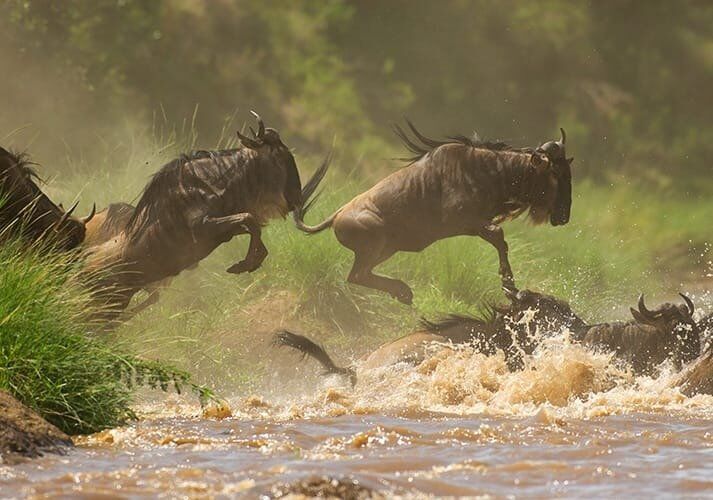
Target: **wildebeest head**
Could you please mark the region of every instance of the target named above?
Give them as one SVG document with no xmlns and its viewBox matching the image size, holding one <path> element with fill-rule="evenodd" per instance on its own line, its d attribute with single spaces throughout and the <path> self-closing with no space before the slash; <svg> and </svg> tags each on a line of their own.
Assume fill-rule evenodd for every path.
<svg viewBox="0 0 713 500">
<path fill-rule="evenodd" d="M 569 221 L 572 200 L 571 193 L 572 189 L 571 180 L 571 164 L 574 158 L 567 158 L 565 150 L 566 134 L 564 129 L 560 128 L 562 138 L 558 141 L 550 141 L 541 145 L 532 153 L 531 161 L 537 172 L 545 176 L 547 184 L 556 186 L 553 199 L 547 200 L 550 206 L 546 207 L 549 213 L 550 222 L 553 226 L 564 225 Z"/>
<path fill-rule="evenodd" d="M 51 241 L 61 249 L 68 250 L 76 247 L 81 244 L 85 236 L 85 225 L 94 216 L 95 207 L 88 217 L 82 218 L 73 217 L 72 213 L 77 207 L 78 202 L 67 211 L 50 200 L 35 183 L 36 174 L 30 167 L 26 156 L 14 154 L 0 147 L 0 189 L 3 199 L 0 221 L 4 227 L 10 224 L 19 224 L 23 235 L 27 236 L 34 240 Z"/>
<path fill-rule="evenodd" d="M 277 130 L 269 127 L 266 128 L 260 116 L 256 112 L 251 111 L 258 123 L 258 131 L 256 132 L 250 127 L 253 138 L 244 135 L 238 131 L 237 134 L 243 145 L 248 148 L 252 149 L 259 153 L 270 157 L 285 169 L 286 179 L 284 189 L 284 197 L 287 202 L 289 211 L 295 210 L 303 205 L 302 194 L 301 181 L 295 160 L 290 150 L 282 141 Z"/>
<path fill-rule="evenodd" d="M 574 330 L 584 326 L 585 322 L 575 314 L 568 303 L 551 295 L 544 294 L 530 290 L 516 290 L 504 288 L 506 295 L 511 302 L 511 306 L 508 311 L 513 320 L 517 322 L 521 319 L 525 311 L 530 310 L 536 310 L 537 312 L 535 319 L 537 325 L 546 328 L 555 333 L 564 328 Z"/>
<path fill-rule="evenodd" d="M 680 362 L 687 363 L 695 359 L 700 353 L 701 346 L 700 341 L 700 330 L 693 318 L 695 307 L 690 298 L 683 294 L 679 294 L 686 304 L 678 304 L 665 303 L 653 310 L 646 308 L 643 294 L 639 296 L 638 309 L 630 308 L 632 315 L 637 322 L 652 326 L 663 333 L 676 336 L 676 351 Z"/>
</svg>

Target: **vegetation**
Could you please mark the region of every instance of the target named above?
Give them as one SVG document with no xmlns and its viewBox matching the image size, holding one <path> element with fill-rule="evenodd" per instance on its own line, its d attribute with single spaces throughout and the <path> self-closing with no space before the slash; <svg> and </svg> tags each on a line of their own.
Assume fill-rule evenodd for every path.
<svg viewBox="0 0 713 500">
<path fill-rule="evenodd" d="M 182 273 L 163 294 L 158 304 L 118 330 L 116 338 L 132 343 L 146 356 L 172 360 L 204 377 L 208 383 L 226 391 L 243 390 L 271 371 L 270 332 L 281 324 L 276 320 L 258 321 L 257 316 L 274 317 L 316 335 L 329 347 L 339 347 L 353 357 L 379 343 L 409 331 L 422 316 L 433 318 L 446 313 L 480 313 L 486 303 L 503 300 L 497 272 L 497 254 L 491 246 L 476 237 L 460 237 L 440 242 L 419 254 L 399 254 L 377 270 L 407 280 L 416 294 L 414 307 L 403 306 L 385 295 L 346 283 L 353 255 L 336 241 L 331 230 L 309 237 L 297 231 L 289 220 L 271 222 L 263 235 L 270 254 L 260 270 L 238 277 L 225 273 L 225 268 L 245 255 L 248 240 L 241 237 L 220 247 L 195 270 Z M 518 284 L 566 298 L 585 318 L 594 321 L 625 316 L 641 291 L 650 296 L 674 293 L 683 283 L 701 280 L 708 261 L 708 218 L 713 207 L 710 200 L 670 198 L 633 186 L 606 187 L 592 180 L 580 180 L 575 183 L 572 221 L 562 228 L 529 225 L 525 217 L 504 225 L 511 252 L 511 260 Z M 319 221 L 370 184 L 357 176 L 345 177 L 339 164 L 324 182 L 324 193 L 307 219 Z M 107 199 L 134 199 L 135 193 L 102 190 L 105 181 L 102 177 L 77 179 L 87 190 Z M 142 177 L 145 165 L 132 165 L 112 172 L 117 179 Z M 173 140 L 174 146 L 151 148 L 169 157 L 187 146 L 185 142 Z M 301 165 L 317 165 L 317 158 L 297 158 Z M 385 162 L 396 168 L 399 162 Z"/>
<path fill-rule="evenodd" d="M 70 256 L 38 248 L 26 249 L 19 241 L 11 240 L 0 245 L 0 389 L 4 389 L 52 423 L 69 434 L 87 433 L 118 425 L 135 416 L 130 408 L 135 385 L 141 385 L 168 390 L 171 383 L 179 392 L 183 385 L 192 389 L 203 399 L 213 397 L 210 391 L 193 383 L 188 374 L 167 364 L 138 358 L 122 343 L 110 345 L 88 334 L 94 328 L 85 321 L 87 311 L 91 309 L 86 292 L 80 287 L 78 268 Z"/>
<path fill-rule="evenodd" d="M 702 192 L 711 188 L 709 157 L 713 157 L 713 128 L 708 111 L 713 105 L 713 4 L 696 1 L 588 1 L 542 0 L 527 2 L 513 0 L 349 2 L 345 0 L 274 2 L 189 2 L 182 0 L 112 0 L 90 1 L 5 0 L 0 25 L 0 54 L 6 74 L 15 77 L 0 79 L 0 94 L 14 96 L 0 119 L 0 136 L 28 123 L 33 125 L 16 140 L 25 145 L 39 132 L 41 139 L 31 145 L 41 161 L 55 169 L 64 168 L 67 148 L 70 159 L 85 158 L 87 171 L 95 172 L 103 148 L 125 161 L 129 151 L 126 128 L 143 130 L 157 109 L 174 125 L 200 107 L 197 122 L 203 148 L 217 137 L 225 122 L 239 110 L 240 124 L 254 108 L 299 151 L 326 151 L 336 133 L 348 172 L 357 162 L 363 171 L 388 154 L 389 124 L 405 114 L 432 135 L 467 133 L 474 129 L 491 138 L 503 138 L 530 145 L 556 135 L 559 125 L 567 128 L 578 174 L 620 183 L 634 179 L 652 186 Z M 36 99 L 40 96 L 62 95 L 62 99 Z"/>
<path fill-rule="evenodd" d="M 66 203 L 79 194 L 85 213 L 91 205 L 135 200 L 148 179 L 165 161 L 188 149 L 228 146 L 250 109 L 257 109 L 293 148 L 304 177 L 333 145 L 338 159 L 325 182 L 325 195 L 308 219 L 320 218 L 400 164 L 383 159 L 402 156 L 387 126 L 406 114 L 427 134 L 440 137 L 473 130 L 523 146 L 558 136 L 558 126 L 566 127 L 575 178 L 572 222 L 562 228 L 528 227 L 524 219 L 505 225 L 517 284 L 563 296 L 589 320 L 623 315 L 640 291 L 671 293 L 710 270 L 711 158 L 713 154 L 713 93 L 713 4 L 693 1 L 589 1 L 539 0 L 534 2 L 473 0 L 361 2 L 296 0 L 291 2 L 148 0 L 5 0 L 0 25 L 0 56 L 6 76 L 0 80 L 0 95 L 9 96 L 0 115 L 0 143 L 30 150 L 50 184 L 52 198 Z M 479 311 L 484 301 L 501 300 L 494 249 L 474 237 L 442 241 L 420 254 L 396 256 L 378 270 L 408 280 L 417 295 L 413 309 L 345 282 L 352 256 L 328 232 L 308 238 L 285 223 L 272 223 L 264 236 L 271 254 L 258 272 L 237 277 L 223 271 L 247 249 L 243 238 L 221 247 L 196 270 L 179 275 L 156 305 L 100 342 L 86 337 L 79 316 L 85 300 L 73 284 L 75 270 L 62 261 L 47 264 L 35 254 L 20 258 L 11 247 L 1 251 L 2 260 L 27 265 L 27 280 L 5 265 L 0 279 L 19 282 L 17 293 L 0 289 L 1 332 L 14 360 L 48 360 L 40 366 L 62 368 L 48 376 L 39 371 L 0 380 L 48 415 L 73 415 L 74 429 L 87 430 L 127 419 L 130 390 L 110 368 L 139 362 L 118 352 L 123 344 L 146 359 L 167 359 L 225 390 L 250 384 L 267 372 L 269 329 L 284 321 L 320 334 L 328 347 L 348 347 L 352 355 L 414 326 L 420 316 Z"/>
</svg>

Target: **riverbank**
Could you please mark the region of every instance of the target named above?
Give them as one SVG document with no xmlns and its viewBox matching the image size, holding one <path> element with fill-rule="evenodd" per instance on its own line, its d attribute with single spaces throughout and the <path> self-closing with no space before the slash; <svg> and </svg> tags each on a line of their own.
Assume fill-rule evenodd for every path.
<svg viewBox="0 0 713 500">
<path fill-rule="evenodd" d="M 64 433 L 18 401 L 5 391 L 0 390 L 0 464 L 10 465 L 21 462 L 23 458 L 37 458 L 47 452 L 60 453 L 68 447 L 73 446 L 72 440 Z"/>
</svg>

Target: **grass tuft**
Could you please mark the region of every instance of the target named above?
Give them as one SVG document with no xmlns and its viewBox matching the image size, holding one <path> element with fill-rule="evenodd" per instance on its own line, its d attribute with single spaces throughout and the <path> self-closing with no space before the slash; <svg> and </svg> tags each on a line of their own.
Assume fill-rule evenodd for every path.
<svg viewBox="0 0 713 500">
<path fill-rule="evenodd" d="M 79 277 L 80 269 L 71 255 L 53 252 L 37 247 L 28 248 L 17 240 L 9 239 L 0 246 L 0 386 L 49 421 L 69 434 L 89 433 L 122 424 L 135 417 L 130 407 L 134 387 L 138 384 L 168 391 L 170 384 L 179 390 L 187 386 L 203 400 L 216 398 L 211 391 L 192 382 L 189 374 L 162 362 L 139 359 L 119 345 L 109 345 L 100 338 L 90 335 L 91 326 L 86 322 L 87 312 L 92 310 L 88 293 L 81 287 Z"/>
</svg>

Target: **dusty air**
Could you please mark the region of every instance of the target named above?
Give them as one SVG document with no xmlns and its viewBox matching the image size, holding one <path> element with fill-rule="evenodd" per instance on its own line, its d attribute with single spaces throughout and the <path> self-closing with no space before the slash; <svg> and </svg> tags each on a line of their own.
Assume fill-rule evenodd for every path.
<svg viewBox="0 0 713 500">
<path fill-rule="evenodd" d="M 713 4 L 654 2 L 369 2 L 137 1 L 56 2 L 8 0 L 0 20 L 0 97 L 0 497 L 14 498 L 511 498 L 707 497 L 713 495 L 713 462 L 705 459 L 713 443 L 713 121 Z"/>
</svg>

